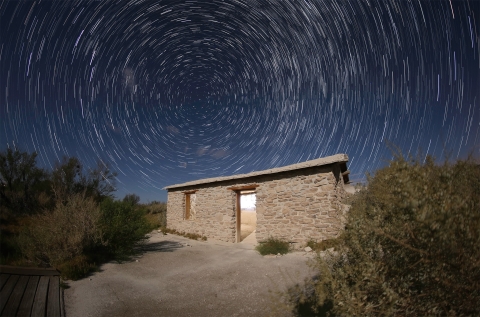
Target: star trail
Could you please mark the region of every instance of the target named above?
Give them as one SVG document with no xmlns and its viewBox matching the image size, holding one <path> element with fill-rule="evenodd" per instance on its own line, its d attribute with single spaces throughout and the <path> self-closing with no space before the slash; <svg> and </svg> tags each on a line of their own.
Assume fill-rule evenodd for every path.
<svg viewBox="0 0 480 317">
<path fill-rule="evenodd" d="M 480 46 L 479 33 L 480 1 L 430 0 L 282 0 L 68 1 L 0 1 L 0 151 L 12 146 L 38 154 L 38 163 L 49 170 L 64 156 L 76 156 L 88 167 L 101 161 L 117 172 L 118 198 L 130 192 L 138 194 L 143 202 L 167 199 L 163 186 L 202 178 L 222 176 L 283 166 L 338 153 L 347 153 L 350 158 L 351 179 L 355 182 L 364 181 L 366 172 L 374 172 L 393 156 L 386 145 L 388 141 L 398 146 L 404 154 L 435 155 L 440 161 L 448 150 L 454 160 L 480 154 L 480 109 L 479 102 Z"/>
</svg>

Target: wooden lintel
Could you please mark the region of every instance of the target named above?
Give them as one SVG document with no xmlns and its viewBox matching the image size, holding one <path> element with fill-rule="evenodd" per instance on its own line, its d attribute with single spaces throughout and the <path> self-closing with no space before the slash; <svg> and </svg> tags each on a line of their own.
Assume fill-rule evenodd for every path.
<svg viewBox="0 0 480 317">
<path fill-rule="evenodd" d="M 250 190 L 255 189 L 261 185 L 256 184 L 252 184 L 252 185 L 239 186 L 235 186 L 229 187 L 226 189 L 234 191 L 245 190 Z"/>
<path fill-rule="evenodd" d="M 197 190 L 192 190 L 190 191 L 184 191 L 181 193 L 188 194 L 193 194 L 197 192 Z"/>
</svg>

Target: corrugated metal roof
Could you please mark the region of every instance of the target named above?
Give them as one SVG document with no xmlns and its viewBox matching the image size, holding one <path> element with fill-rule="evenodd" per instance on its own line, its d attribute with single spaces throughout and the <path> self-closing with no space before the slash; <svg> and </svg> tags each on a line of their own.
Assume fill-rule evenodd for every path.
<svg viewBox="0 0 480 317">
<path fill-rule="evenodd" d="M 318 166 L 321 166 L 339 162 L 348 162 L 348 156 L 345 154 L 337 154 L 335 155 L 316 159 L 282 167 L 248 173 L 246 174 L 239 174 L 230 176 L 226 176 L 211 178 L 197 180 L 179 184 L 172 185 L 164 187 L 164 189 L 171 189 L 191 186 L 210 183 L 230 180 L 246 178 L 256 176 L 279 173 L 289 171 L 301 169 Z"/>
</svg>

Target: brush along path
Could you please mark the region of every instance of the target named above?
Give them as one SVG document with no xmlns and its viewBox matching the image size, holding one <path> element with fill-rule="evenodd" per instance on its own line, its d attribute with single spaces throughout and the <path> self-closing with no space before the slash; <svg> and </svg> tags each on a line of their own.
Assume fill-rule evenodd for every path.
<svg viewBox="0 0 480 317">
<path fill-rule="evenodd" d="M 296 252 L 281 256 L 261 256 L 248 244 L 235 244 L 216 241 L 195 241 L 172 234 L 164 235 L 156 232 L 151 235 L 144 248 L 146 253 L 130 262 L 121 264 L 109 263 L 102 266 L 100 271 L 87 278 L 77 281 L 68 281 L 69 288 L 65 290 L 66 315 L 70 317 L 105 316 L 268 316 L 290 316 L 293 314 L 280 305 L 278 292 L 284 291 L 314 274 L 307 262 L 314 255 Z"/>
</svg>

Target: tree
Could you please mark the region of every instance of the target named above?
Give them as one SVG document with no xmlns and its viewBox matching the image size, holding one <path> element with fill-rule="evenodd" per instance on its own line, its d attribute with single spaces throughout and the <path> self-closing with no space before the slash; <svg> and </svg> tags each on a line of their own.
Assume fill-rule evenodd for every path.
<svg viewBox="0 0 480 317">
<path fill-rule="evenodd" d="M 70 195 L 81 192 L 84 189 L 85 177 L 83 174 L 83 167 L 79 160 L 75 157 L 63 157 L 62 162 L 58 162 L 56 163 L 51 175 L 52 189 L 54 193 L 57 200 L 66 200 Z"/>
<path fill-rule="evenodd" d="M 13 150 L 9 148 L 4 152 L 0 152 L 0 198 L 2 217 L 7 213 L 11 215 L 19 215 L 31 213 L 35 213 L 44 205 L 48 203 L 48 174 L 42 169 L 36 166 L 37 153 L 28 154 L 17 149 Z M 41 199 L 42 193 L 44 197 Z"/>
<path fill-rule="evenodd" d="M 140 200 L 140 197 L 138 195 L 134 194 L 126 194 L 124 198 L 123 197 L 123 202 L 128 203 L 134 206 L 138 204 Z"/>
<path fill-rule="evenodd" d="M 97 166 L 93 169 L 89 170 L 87 179 L 86 186 L 87 195 L 91 195 L 96 198 L 98 202 L 102 201 L 106 198 L 113 198 L 113 194 L 116 190 L 116 184 L 115 180 L 117 173 L 110 170 L 108 165 L 101 161 L 97 161 Z"/>
<path fill-rule="evenodd" d="M 74 194 L 82 193 L 87 197 L 93 197 L 98 203 L 107 197 L 112 197 L 112 193 L 116 190 L 115 185 L 115 181 L 116 173 L 110 171 L 107 165 L 100 162 L 98 163 L 96 168 L 85 172 L 81 163 L 77 157 L 64 157 L 61 162 L 57 162 L 51 176 L 52 182 L 52 190 L 55 194 L 56 199 L 64 201 L 71 195 Z"/>
</svg>

